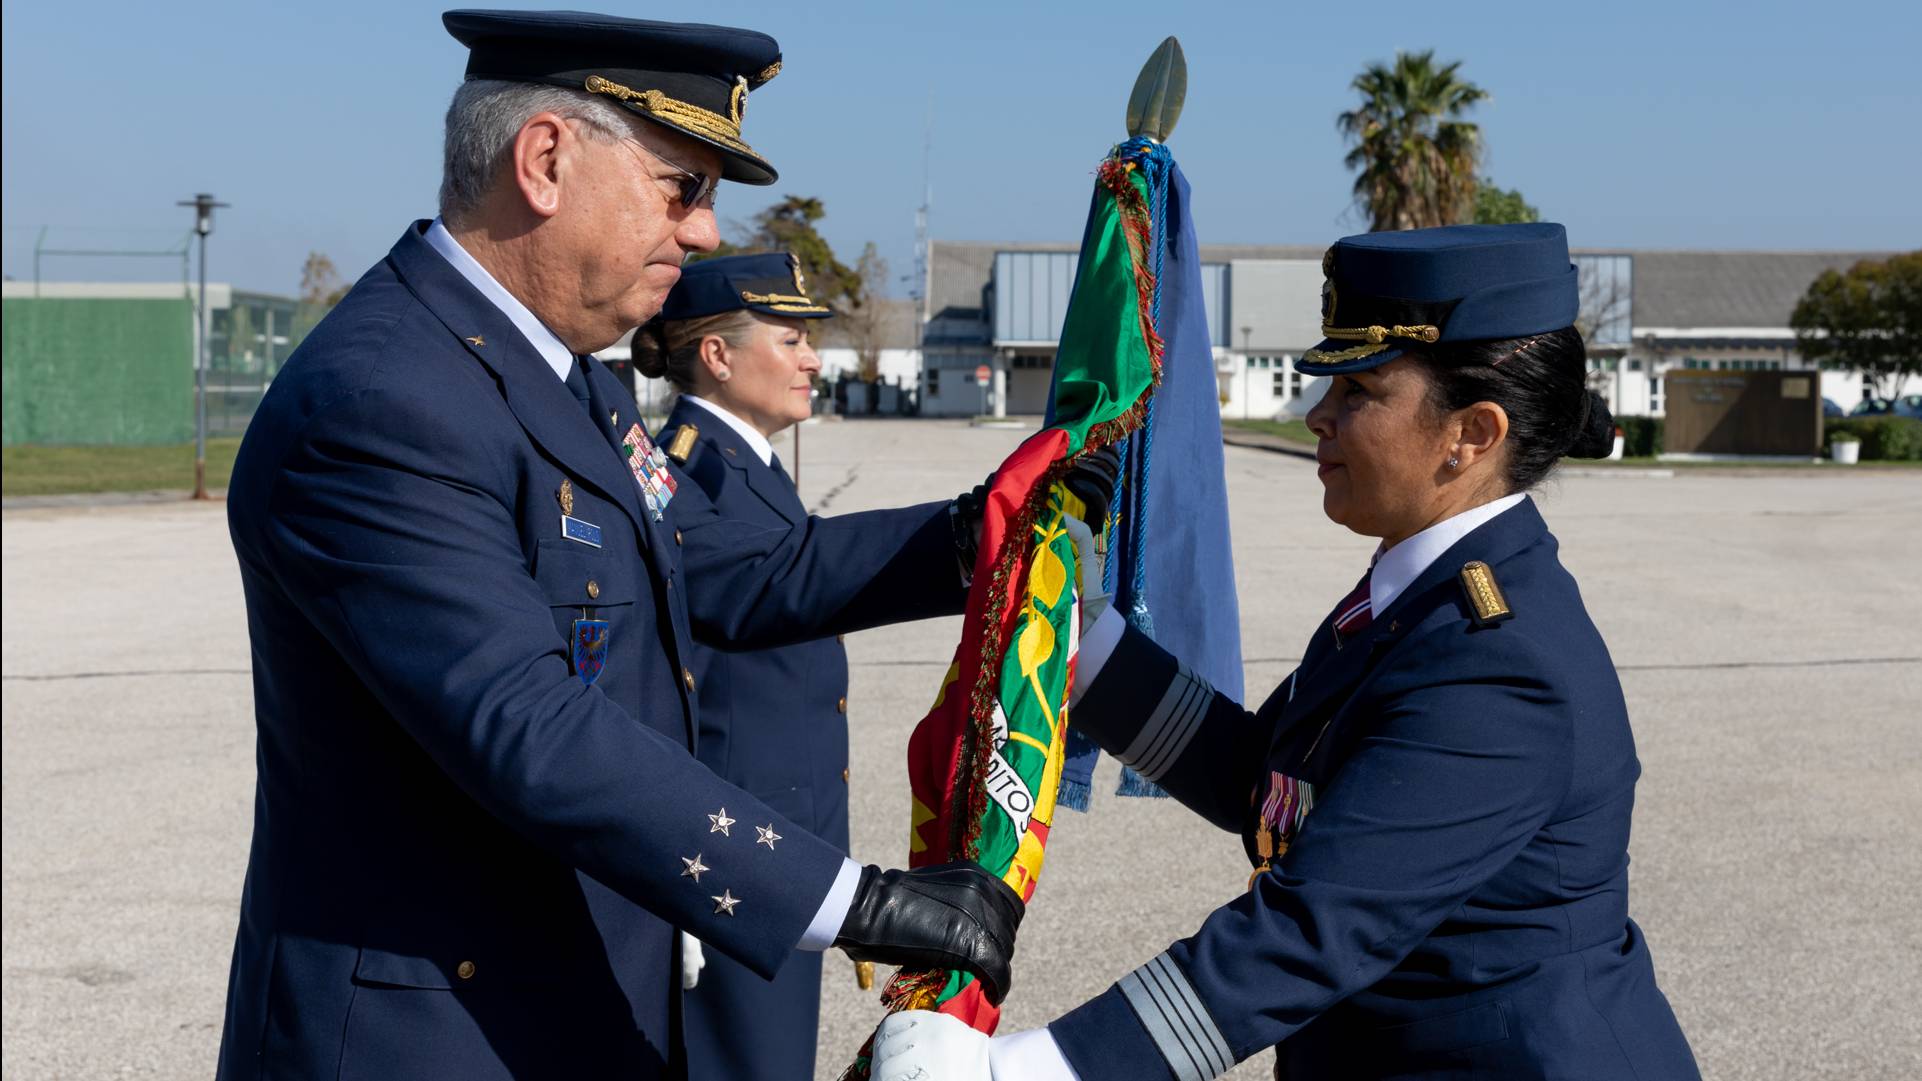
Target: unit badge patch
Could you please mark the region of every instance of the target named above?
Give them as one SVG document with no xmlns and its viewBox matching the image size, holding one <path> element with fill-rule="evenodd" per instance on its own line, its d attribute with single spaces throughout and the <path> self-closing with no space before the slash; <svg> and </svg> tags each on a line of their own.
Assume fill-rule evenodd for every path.
<svg viewBox="0 0 1922 1081">
<path fill-rule="evenodd" d="M 571 638 L 571 657 L 575 673 L 585 685 L 593 685 L 604 668 L 609 641 L 609 621 L 583 618 L 574 621 Z"/>
</svg>

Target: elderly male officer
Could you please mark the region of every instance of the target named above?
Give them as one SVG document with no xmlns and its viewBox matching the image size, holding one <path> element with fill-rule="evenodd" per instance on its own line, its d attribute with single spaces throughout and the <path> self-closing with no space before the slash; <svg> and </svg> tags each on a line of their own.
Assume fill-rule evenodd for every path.
<svg viewBox="0 0 1922 1081">
<path fill-rule="evenodd" d="M 1011 890 L 974 868 L 902 872 L 863 868 L 692 759 L 697 686 L 685 663 L 693 640 L 774 644 L 960 608 L 952 509 L 946 502 L 749 535 L 698 527 L 701 494 L 676 488 L 621 385 L 589 356 L 656 312 L 687 254 L 718 243 L 711 201 L 716 178 L 771 183 L 775 172 L 740 136 L 747 96 L 779 70 L 776 42 L 752 32 L 564 13 L 450 12 L 445 25 L 471 51 L 466 78 L 449 109 L 440 220 L 415 223 L 298 350 L 260 407 L 236 465 L 229 506 L 253 644 L 258 733 L 255 830 L 230 981 L 219 1074 L 222 1078 L 659 1077 L 678 1075 L 676 926 L 766 976 L 794 950 L 840 945 L 858 958 L 969 968 L 1003 991 L 1021 904 Z M 683 561 L 715 571 L 689 581 Z"/>
</svg>

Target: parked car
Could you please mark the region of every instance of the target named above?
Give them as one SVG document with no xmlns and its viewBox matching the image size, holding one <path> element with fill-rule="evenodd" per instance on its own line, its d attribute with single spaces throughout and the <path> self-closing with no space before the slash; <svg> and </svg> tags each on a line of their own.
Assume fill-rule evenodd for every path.
<svg viewBox="0 0 1922 1081">
<path fill-rule="evenodd" d="M 1864 398 L 1851 409 L 1848 415 L 1852 417 L 1867 417 L 1893 415 L 1896 411 L 1896 403 L 1890 399 L 1880 398 Z"/>
<path fill-rule="evenodd" d="M 1922 419 L 1922 394 L 1910 394 L 1897 399 L 1895 403 L 1896 414 L 1913 418 Z"/>
<path fill-rule="evenodd" d="M 1847 416 L 1846 411 L 1834 400 L 1824 397 L 1822 401 L 1822 410 L 1824 418 L 1837 418 Z"/>
</svg>

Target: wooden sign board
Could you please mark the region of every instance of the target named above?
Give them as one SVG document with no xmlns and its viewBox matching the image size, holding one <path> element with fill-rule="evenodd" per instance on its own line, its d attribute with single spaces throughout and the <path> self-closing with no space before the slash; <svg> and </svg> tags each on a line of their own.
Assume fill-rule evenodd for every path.
<svg viewBox="0 0 1922 1081">
<path fill-rule="evenodd" d="M 1788 456 L 1817 456 L 1822 440 L 1822 410 L 1819 371 L 1768 371 L 1746 372 L 1691 370 L 1671 370 L 1665 373 L 1664 452 L 1675 453 Z"/>
</svg>

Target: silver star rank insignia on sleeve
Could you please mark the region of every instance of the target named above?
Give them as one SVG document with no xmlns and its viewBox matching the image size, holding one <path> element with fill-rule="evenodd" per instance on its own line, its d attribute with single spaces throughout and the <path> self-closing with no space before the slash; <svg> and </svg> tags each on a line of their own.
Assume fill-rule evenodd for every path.
<svg viewBox="0 0 1922 1081">
<path fill-rule="evenodd" d="M 703 863 L 701 853 L 692 858 L 682 858 L 684 865 L 683 877 L 692 877 L 698 884 L 702 873 L 711 869 Z"/>
<path fill-rule="evenodd" d="M 730 891 L 724 888 L 723 894 L 710 898 L 716 902 L 715 914 L 721 914 L 731 916 L 735 914 L 734 909 L 742 901 L 732 897 Z"/>
<path fill-rule="evenodd" d="M 775 832 L 770 822 L 769 826 L 760 826 L 754 827 L 758 835 L 756 844 L 765 844 L 772 852 L 776 841 L 782 839 L 781 835 Z"/>
<path fill-rule="evenodd" d="M 711 821 L 710 833 L 718 832 L 726 836 L 731 836 L 730 828 L 737 820 L 727 816 L 725 807 L 722 807 L 718 814 L 711 814 L 707 816 Z"/>
</svg>

